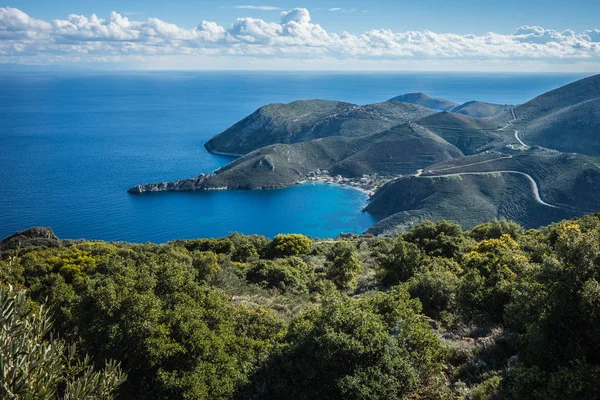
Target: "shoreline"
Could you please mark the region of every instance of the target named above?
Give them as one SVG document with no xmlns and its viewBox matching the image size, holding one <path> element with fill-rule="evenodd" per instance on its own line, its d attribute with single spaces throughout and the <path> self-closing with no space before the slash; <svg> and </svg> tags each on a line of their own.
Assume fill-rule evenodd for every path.
<svg viewBox="0 0 600 400">
<path fill-rule="evenodd" d="M 336 185 L 343 187 L 352 189 L 357 190 L 367 195 L 368 201 L 373 196 L 377 189 L 373 190 L 365 189 L 359 186 L 351 185 L 347 183 L 330 181 L 326 179 L 320 178 L 322 179 L 310 180 L 306 179 L 298 182 L 295 184 L 301 185 L 313 183 Z"/>
</svg>

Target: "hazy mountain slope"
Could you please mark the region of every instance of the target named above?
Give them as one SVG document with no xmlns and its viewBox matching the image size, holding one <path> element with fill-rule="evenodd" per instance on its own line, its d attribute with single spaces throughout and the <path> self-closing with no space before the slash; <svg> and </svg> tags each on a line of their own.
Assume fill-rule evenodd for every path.
<svg viewBox="0 0 600 400">
<path fill-rule="evenodd" d="M 600 117 L 600 74 L 567 85 L 539 96 L 524 104 L 513 109 L 516 117 L 515 125 L 520 131 L 521 138 L 527 143 L 548 147 L 567 152 L 579 152 L 589 155 L 600 155 Z"/>
<path fill-rule="evenodd" d="M 204 146 L 211 152 L 222 153 L 244 154 L 262 147 L 278 143 L 292 144 L 332 136 L 342 136 L 355 137 L 368 135 L 388 129 L 392 126 L 431 114 L 431 110 L 418 105 L 387 102 L 362 106 L 333 101 L 319 100 L 294 101 L 288 104 L 272 104 L 262 107 L 255 112 L 209 140 Z"/>
<path fill-rule="evenodd" d="M 474 154 L 493 147 L 501 146 L 509 135 L 505 132 L 497 130 L 505 125 L 502 121 L 498 120 L 479 119 L 464 115 L 445 112 L 441 112 L 428 116 L 414 122 L 436 134 L 457 147 L 466 154 Z"/>
<path fill-rule="evenodd" d="M 495 104 L 477 101 L 470 101 L 452 109 L 451 112 L 466 115 L 471 117 L 482 118 L 490 117 L 495 116 L 504 112 L 512 106 L 505 105 Z"/>
<path fill-rule="evenodd" d="M 393 98 L 388 101 L 393 102 L 399 102 L 417 104 L 427 107 L 434 110 L 445 111 L 449 111 L 459 106 L 459 104 L 445 99 L 437 98 L 433 98 L 428 96 L 423 93 L 410 93 L 402 95 Z"/>
<path fill-rule="evenodd" d="M 469 175 L 450 177 L 411 177 L 399 179 L 389 183 L 380 189 L 365 210 L 384 218 L 369 229 L 369 233 L 380 234 L 405 230 L 424 220 L 450 220 L 458 223 L 467 229 L 486 221 L 501 218 L 513 219 L 526 227 L 536 227 L 553 221 L 583 214 L 579 212 L 546 207 L 536 202 L 532 195 L 530 185 L 526 178 L 518 175 L 491 173 L 486 175 Z"/>
</svg>

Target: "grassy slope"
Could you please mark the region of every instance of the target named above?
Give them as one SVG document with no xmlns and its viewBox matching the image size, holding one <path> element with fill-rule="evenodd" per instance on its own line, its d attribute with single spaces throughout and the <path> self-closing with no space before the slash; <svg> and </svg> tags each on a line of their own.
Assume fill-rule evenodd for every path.
<svg viewBox="0 0 600 400">
<path fill-rule="evenodd" d="M 597 139 L 597 135 L 600 128 L 600 75 L 596 75 L 562 87 L 539 96 L 526 103 L 515 108 L 515 113 L 517 120 L 515 125 L 521 129 L 520 135 L 526 143 L 535 144 L 567 152 L 578 152 L 589 155 L 600 155 L 600 143 Z"/>
<path fill-rule="evenodd" d="M 572 217 L 579 213 L 545 207 L 534 200 L 529 183 L 524 177 L 514 175 L 491 173 L 487 175 L 472 175 L 452 177 L 409 177 L 390 182 L 378 191 L 366 210 L 380 216 L 386 216 L 367 231 L 376 234 L 388 233 L 398 230 L 405 230 L 424 220 L 450 220 L 458 223 L 468 229 L 486 221 L 500 218 L 513 219 L 527 227 L 536 227 L 560 219 Z"/>
<path fill-rule="evenodd" d="M 495 116 L 502 113 L 506 111 L 510 106 L 483 102 L 477 101 L 471 101 L 458 106 L 451 110 L 452 112 L 478 118 L 483 118 Z"/>
<path fill-rule="evenodd" d="M 459 148 L 466 154 L 474 154 L 492 147 L 497 147 L 503 145 L 507 133 L 497 130 L 505 125 L 502 121 L 483 119 L 479 119 L 459 114 L 444 112 L 430 115 L 415 122 L 433 132 Z"/>
</svg>

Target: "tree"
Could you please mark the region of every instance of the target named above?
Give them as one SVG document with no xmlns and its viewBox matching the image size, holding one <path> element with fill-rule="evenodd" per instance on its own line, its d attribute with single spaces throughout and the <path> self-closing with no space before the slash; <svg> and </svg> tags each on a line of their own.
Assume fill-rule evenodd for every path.
<svg viewBox="0 0 600 400">
<path fill-rule="evenodd" d="M 270 253 L 273 258 L 305 255 L 311 252 L 312 248 L 312 242 L 310 238 L 299 234 L 278 234 L 273 240 L 270 245 Z"/>
<path fill-rule="evenodd" d="M 463 253 L 466 249 L 470 247 L 470 240 L 463 234 L 461 226 L 452 222 L 443 220 L 434 222 L 428 221 L 414 227 L 403 235 L 404 240 L 415 244 L 428 255 L 433 256 L 438 256 L 450 258 L 456 258 Z"/>
<path fill-rule="evenodd" d="M 0 287 L 0 397 L 7 399 L 111 399 L 119 386 L 125 381 L 126 375 L 122 372 L 119 364 L 113 361 L 107 361 L 103 370 L 98 371 L 93 368 L 91 358 L 86 356 L 82 359 L 78 358 L 75 346 L 56 339 L 51 334 L 52 321 L 47 309 L 30 304 L 24 291 L 14 293 L 11 287 L 7 290 Z"/>
<path fill-rule="evenodd" d="M 326 277 L 334 283 L 340 290 L 349 289 L 356 285 L 355 277 L 363 268 L 357 255 L 355 248 L 347 242 L 337 242 L 329 251 L 326 256 L 327 261 L 326 266 Z"/>
<path fill-rule="evenodd" d="M 273 355 L 263 367 L 254 374 L 249 384 L 237 394 L 239 398 L 307 400 L 318 399 L 403 399 L 410 395 L 422 394 L 424 398 L 444 398 L 434 383 L 441 373 L 443 351 L 438 338 L 432 333 L 427 323 L 417 315 L 419 308 L 418 301 L 411 300 L 405 291 L 392 292 L 361 300 L 352 300 L 344 296 L 327 298 L 321 306 L 298 317 L 292 322 L 283 343 L 277 347 Z"/>
<path fill-rule="evenodd" d="M 419 248 L 415 244 L 404 241 L 401 237 L 397 237 L 391 250 L 387 255 L 382 258 L 381 265 L 385 271 L 383 279 L 383 283 L 387 285 L 392 285 L 400 282 L 404 282 L 411 278 L 414 274 L 420 270 L 427 258 Z"/>
</svg>

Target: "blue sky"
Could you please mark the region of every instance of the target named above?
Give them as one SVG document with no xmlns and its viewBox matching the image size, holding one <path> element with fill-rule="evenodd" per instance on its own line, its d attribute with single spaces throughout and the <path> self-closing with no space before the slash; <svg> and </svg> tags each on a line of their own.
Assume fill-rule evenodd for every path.
<svg viewBox="0 0 600 400">
<path fill-rule="evenodd" d="M 347 1 L 314 0 L 300 1 L 255 2 L 190 0 L 157 1 L 73 0 L 14 0 L 0 8 L 0 63 L 114 65 L 136 68 L 235 69 L 244 66 L 251 69 L 348 69 L 398 69 L 489 70 L 600 71 L 600 1 L 584 0 L 559 1 L 491 0 Z"/>
<path fill-rule="evenodd" d="M 501 0 L 440 0 L 384 1 L 380 0 L 362 1 L 353 0 L 335 1 L 270 1 L 257 2 L 190 0 L 159 1 L 153 0 L 130 0 L 126 1 L 110 0 L 55 0 L 51 1 L 29 0 L 12 0 L 5 5 L 18 8 L 34 17 L 48 20 L 65 17 L 73 13 L 87 15 L 94 13 L 98 15 L 107 15 L 112 11 L 140 17 L 154 17 L 186 27 L 194 27 L 202 20 L 209 20 L 226 25 L 238 17 L 268 18 L 269 14 L 276 17 L 278 10 L 264 11 L 233 8 L 240 5 L 259 5 L 277 7 L 284 10 L 300 7 L 307 8 L 318 22 L 328 30 L 339 31 L 346 30 L 353 33 L 359 33 L 365 30 L 383 28 L 397 31 L 412 30 L 429 30 L 443 32 L 483 34 L 489 31 L 500 33 L 511 33 L 518 27 L 524 25 L 536 25 L 557 30 L 571 29 L 581 31 L 600 27 L 600 1 L 588 0 Z M 328 12 L 330 8 L 357 9 L 355 12 Z"/>
</svg>

